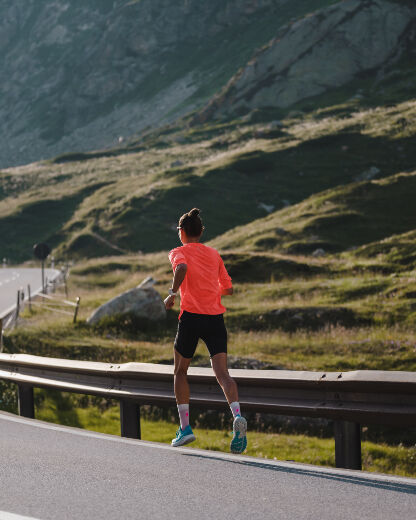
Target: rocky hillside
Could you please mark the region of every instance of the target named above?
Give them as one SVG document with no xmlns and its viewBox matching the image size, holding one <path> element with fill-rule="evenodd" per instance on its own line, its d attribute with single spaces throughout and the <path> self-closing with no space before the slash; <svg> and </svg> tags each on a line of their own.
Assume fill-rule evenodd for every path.
<svg viewBox="0 0 416 520">
<path fill-rule="evenodd" d="M 321 96 L 320 103 L 325 105 L 325 95 L 356 81 L 371 91 L 371 97 L 383 95 L 384 82 L 401 73 L 407 75 L 403 95 L 410 94 L 414 80 L 414 61 L 416 57 L 416 5 L 412 2 L 384 0 L 347 0 L 284 27 L 274 39 L 252 58 L 248 64 L 235 75 L 223 91 L 213 99 L 196 119 L 198 121 L 227 116 L 241 115 L 254 109 L 272 112 L 290 107 L 303 101 Z M 358 96 L 363 98 L 363 91 L 359 90 Z M 340 92 L 348 96 L 352 91 Z"/>
<path fill-rule="evenodd" d="M 31 258 L 33 244 L 44 240 L 52 246 L 56 257 L 70 259 L 166 250 L 177 245 L 177 219 L 193 205 L 202 208 L 207 227 L 204 237 L 207 241 L 230 230 L 227 240 L 219 243 L 219 248 L 252 246 L 246 238 L 249 228 L 232 229 L 270 214 L 274 220 L 254 224 L 254 232 L 263 243 L 254 246 L 294 252 L 311 252 L 327 243 L 325 250 L 337 251 L 373 241 L 373 236 L 382 237 L 416 228 L 416 216 L 410 199 L 405 225 L 401 225 L 402 198 L 414 192 L 414 184 L 395 191 L 387 185 L 370 184 L 375 196 L 382 191 L 391 200 L 379 210 L 372 205 L 364 214 L 359 206 L 368 204 L 364 191 L 353 188 L 356 182 L 379 180 L 416 169 L 416 100 L 385 107 L 367 108 L 357 100 L 316 110 L 307 115 L 284 118 L 278 125 L 246 122 L 213 123 L 191 128 L 167 128 L 162 132 L 149 135 L 128 151 L 121 149 L 103 153 L 67 155 L 50 161 L 8 169 L 0 173 L 0 254 L 16 263 Z M 322 196 L 317 194 L 310 205 L 305 199 L 328 189 L 335 190 L 325 198 L 329 204 L 317 205 Z M 387 228 L 383 215 L 387 209 L 397 213 Z M 352 238 L 339 243 L 337 238 L 347 226 Z M 279 229 L 290 225 L 290 234 L 280 240 Z M 387 234 L 379 235 L 376 226 L 381 226 Z M 346 189 L 343 203 L 344 184 L 353 186 Z M 361 236 L 354 237 L 355 225 Z M 288 223 L 280 220 L 286 214 Z M 366 223 L 372 224 L 366 232 Z"/>
<path fill-rule="evenodd" d="M 288 21 L 337 0 L 211 0 L 207 3 L 196 0 L 88 0 L 79 3 L 60 0 L 3 0 L 0 5 L 0 129 L 0 167 L 25 163 L 71 151 L 82 151 L 112 146 L 146 127 L 157 126 L 206 103 L 250 58 L 256 49 L 266 44 Z"/>
<path fill-rule="evenodd" d="M 0 255 L 18 263 L 30 259 L 34 242 L 46 241 L 53 247 L 55 257 L 75 259 L 167 250 L 177 244 L 177 217 L 194 205 L 202 208 L 207 227 L 204 237 L 208 241 L 230 232 L 217 242 L 220 248 L 270 249 L 278 253 L 311 254 L 319 247 L 334 253 L 416 229 L 412 200 L 406 202 L 406 218 L 400 216 L 403 201 L 414 188 L 416 118 L 413 1 L 372 0 L 318 1 L 215 1 L 205 3 L 197 15 L 197 0 L 180 3 L 174 8 L 161 0 L 133 2 L 85 2 L 82 7 L 45 1 L 53 28 L 58 20 L 62 27 L 62 43 L 53 42 L 43 54 L 41 40 L 52 37 L 33 2 L 26 2 L 27 12 L 19 0 L 6 3 L 9 19 L 0 18 L 3 27 L 12 26 L 15 19 L 21 19 L 26 40 L 1 31 L 0 44 L 9 51 L 0 66 L 11 73 L 1 85 L 0 123 L 7 138 L 0 141 L 1 159 L 7 162 L 11 147 L 20 145 L 14 159 L 24 161 L 28 154 L 67 152 L 52 159 L 0 171 Z M 289 106 L 271 106 L 261 105 L 262 92 L 271 104 L 270 80 L 277 87 L 285 82 L 286 95 L 296 95 L 296 82 L 308 77 L 312 88 L 313 67 L 320 67 L 322 93 L 303 100 L 294 96 Z M 209 107 L 177 119 L 177 115 L 206 100 L 241 64 L 245 65 L 264 38 L 270 43 L 256 54 L 255 64 L 270 58 L 270 79 L 259 64 L 258 81 L 243 68 Z M 114 146 L 115 136 L 131 134 L 144 123 L 146 105 L 155 125 L 171 116 L 174 120 Z M 180 102 L 170 96 L 173 77 L 185 77 L 192 70 L 192 88 Z M 98 35 L 96 22 L 84 33 L 78 25 L 92 13 L 112 38 Z M 274 73 L 286 53 L 296 55 L 287 78 Z M 255 104 L 242 104 L 230 91 L 247 92 L 256 85 Z M 130 20 L 139 13 L 147 45 L 141 47 Z M 168 17 L 150 27 L 156 4 Z M 87 153 L 81 150 L 112 142 L 114 147 Z M 325 79 L 328 70 L 343 79 L 334 85 Z M 137 83 L 122 80 L 129 69 L 140 78 Z M 175 24 L 189 24 L 192 38 L 184 30 L 174 33 Z M 122 59 L 123 52 L 135 44 L 136 53 Z M 383 208 L 398 213 L 386 222 Z M 157 102 L 165 93 L 174 104 Z M 367 191 L 355 186 L 357 182 L 369 182 Z M 27 79 L 20 84 L 13 69 Z M 294 16 L 302 16 L 296 23 L 286 24 Z M 78 54 L 72 54 L 73 45 L 80 45 Z M 58 44 L 63 54 L 52 54 Z M 304 17 L 317 6 L 323 9 Z M 87 31 L 95 35 L 93 47 Z M 115 70 L 113 81 L 105 74 Z M 279 54 L 279 44 L 288 52 Z M 122 24 L 123 33 L 113 32 Z M 287 25 L 281 29 L 277 17 Z M 281 36 L 270 41 L 269 34 Z M 326 206 L 317 204 L 324 197 Z M 47 62 L 52 69 L 39 66 Z M 62 72 L 47 75 L 53 69 Z"/>
</svg>

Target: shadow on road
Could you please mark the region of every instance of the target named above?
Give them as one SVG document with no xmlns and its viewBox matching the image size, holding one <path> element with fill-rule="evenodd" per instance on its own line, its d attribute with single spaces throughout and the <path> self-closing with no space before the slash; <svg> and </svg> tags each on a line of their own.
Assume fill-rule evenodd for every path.
<svg viewBox="0 0 416 520">
<path fill-rule="evenodd" d="M 299 475 L 347 483 L 362 486 L 386 490 L 413 495 L 416 495 L 416 485 L 401 483 L 377 481 L 371 480 L 359 476 L 351 475 L 340 475 L 325 473 L 311 469 L 292 468 L 252 461 L 244 460 L 233 460 L 214 457 L 208 455 L 204 455 L 183 453 L 182 455 L 188 457 L 194 457 L 204 459 L 209 459 L 215 461 L 227 462 L 234 464 L 256 468 L 265 469 L 277 472 Z M 377 476 L 372 477 L 377 479 Z"/>
</svg>

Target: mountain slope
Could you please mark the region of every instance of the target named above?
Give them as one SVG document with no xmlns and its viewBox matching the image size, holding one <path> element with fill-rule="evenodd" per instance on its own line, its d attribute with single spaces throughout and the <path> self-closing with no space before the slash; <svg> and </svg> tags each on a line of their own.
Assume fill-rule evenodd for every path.
<svg viewBox="0 0 416 520">
<path fill-rule="evenodd" d="M 86 0 L 82 2 L 68 2 L 64 0 L 4 0 L 0 6 L 0 135 L 0 167 L 25 163 L 61 153 L 113 146 L 121 136 L 127 137 L 149 126 L 157 126 L 202 105 L 244 65 L 256 49 L 268 42 L 280 27 L 290 20 L 337 0 L 211 0 L 207 2 L 192 0 L 173 2 L 166 0 Z"/>
<path fill-rule="evenodd" d="M 209 240 L 239 225 L 248 223 L 286 205 L 298 203 L 318 192 L 360 180 L 388 177 L 399 172 L 414 172 L 416 162 L 415 131 L 416 102 L 409 102 L 390 107 L 364 111 L 353 103 L 325 111 L 317 111 L 307 117 L 283 120 L 280 127 L 248 124 L 207 126 L 185 130 L 172 129 L 172 134 L 151 135 L 138 144 L 135 152 L 114 151 L 114 156 L 84 156 L 75 161 L 69 156 L 52 161 L 10 169 L 0 173 L 1 184 L 0 217 L 1 255 L 20 262 L 30 257 L 33 243 L 46 240 L 56 249 L 54 254 L 74 258 L 119 254 L 123 251 L 156 251 L 168 249 L 176 244 L 176 225 L 178 217 L 195 205 L 201 207 L 207 226 L 205 239 Z"/>
<path fill-rule="evenodd" d="M 372 98 L 379 96 L 387 86 L 391 75 L 403 75 L 403 97 L 411 93 L 412 77 L 414 85 L 415 73 L 414 69 L 416 25 L 416 6 L 410 2 L 399 2 L 388 0 L 347 0 L 332 7 L 328 7 L 285 27 L 275 38 L 252 58 L 248 64 L 236 74 L 222 92 L 211 101 L 205 109 L 194 120 L 201 121 L 245 113 L 254 109 L 277 112 L 305 100 L 319 96 L 321 105 L 325 103 L 323 94 L 354 82 L 356 88 L 361 87 L 359 96 L 362 98 L 371 93 Z"/>
<path fill-rule="evenodd" d="M 193 206 L 201 207 L 207 226 L 205 239 L 209 240 L 285 207 L 295 205 L 316 194 L 361 181 L 381 180 L 396 174 L 414 172 L 416 165 L 416 107 L 411 74 L 406 77 L 407 46 L 394 66 L 398 69 L 383 79 L 382 89 L 359 96 L 355 95 L 357 83 L 350 83 L 339 89 L 330 89 L 305 112 L 289 111 L 278 120 L 264 122 L 264 113 L 253 111 L 250 116 L 191 125 L 189 116 L 168 125 L 144 132 L 124 145 L 91 153 L 66 153 L 51 160 L 0 171 L 0 255 L 16 262 L 30 258 L 33 243 L 46 240 L 54 249 L 55 256 L 75 258 L 167 250 L 176 244 L 176 224 L 179 216 Z M 324 217 L 324 222 L 312 224 L 318 229 L 280 240 L 265 235 L 265 244 L 274 242 L 278 251 L 308 252 L 325 243 L 327 250 L 337 251 L 374 240 L 370 235 L 361 242 L 339 243 L 331 233 L 342 229 L 341 220 Z M 233 5 L 244 19 L 258 20 L 278 4 L 267 0 Z M 347 0 L 323 12 L 342 13 L 345 6 L 355 5 L 357 0 Z M 123 3 L 117 12 L 149 6 L 146 0 L 127 5 Z M 298 227 L 306 226 L 305 214 L 300 213 L 292 221 L 294 231 L 299 216 Z M 115 14 L 112 5 L 101 3 L 102 15 Z M 296 4 L 297 13 L 316 4 L 304 1 Z M 319 12 L 294 25 L 307 28 L 308 20 L 323 15 Z M 294 3 L 279 3 L 282 12 L 288 15 Z M 182 6 L 191 17 L 194 4 L 189 2 Z M 395 1 L 395 5 L 406 10 L 411 3 Z M 391 234 L 411 229 L 394 225 Z M 322 217 L 321 209 L 312 207 L 310 211 Z M 219 33 L 208 31 L 214 43 Z M 348 228 L 355 217 L 349 216 L 345 224 Z M 400 205 L 400 192 L 393 203 Z M 242 234 L 240 244 L 249 244 Z M 377 1 L 365 0 L 367 6 Z M 356 196 L 366 198 L 357 191 Z"/>
<path fill-rule="evenodd" d="M 405 174 L 399 174 L 376 181 L 365 181 L 343 186 L 314 195 L 297 205 L 274 213 L 265 218 L 235 229 L 216 239 L 213 243 L 221 249 L 237 248 L 250 251 L 270 251 L 293 254 L 311 254 L 320 247 L 328 252 L 336 252 L 382 240 L 394 235 L 416 230 L 416 208 L 415 204 L 416 182 L 416 172 Z M 361 249 L 360 255 L 369 255 L 372 249 L 368 246 Z"/>
</svg>

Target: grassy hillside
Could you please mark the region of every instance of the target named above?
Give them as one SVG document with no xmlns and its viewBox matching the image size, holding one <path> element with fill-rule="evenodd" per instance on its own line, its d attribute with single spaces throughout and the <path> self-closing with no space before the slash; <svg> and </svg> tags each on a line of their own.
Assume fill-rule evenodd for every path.
<svg viewBox="0 0 416 520">
<path fill-rule="evenodd" d="M 221 249 L 241 248 L 245 250 L 270 251 L 293 254 L 310 254 L 320 248 L 327 252 L 335 252 L 342 251 L 408 231 L 416 229 L 416 208 L 415 204 L 416 182 L 416 172 L 405 174 L 398 174 L 381 180 L 363 181 L 343 186 L 317 194 L 294 206 L 274 213 L 269 216 L 233 230 L 214 241 L 215 245 Z"/>
<path fill-rule="evenodd" d="M 172 345 L 177 325 L 178 305 L 168 313 L 166 322 L 152 327 L 131 316 L 116 316 L 90 328 L 85 321 L 98 306 L 150 276 L 157 278 L 156 288 L 163 297 L 170 286 L 172 274 L 166 251 L 178 244 L 177 217 L 194 206 L 201 207 L 206 227 L 204 241 L 220 250 L 235 287 L 235 296 L 226 299 L 230 366 L 303 370 L 416 370 L 416 103 L 413 86 L 416 77 L 410 54 L 389 64 L 381 77 L 361 77 L 350 84 L 305 101 L 285 111 L 256 110 L 240 118 L 195 124 L 197 113 L 155 130 L 146 130 L 123 146 L 86 153 L 67 153 L 49 160 L 0 171 L 0 258 L 7 257 L 14 263 L 30 261 L 33 243 L 44 241 L 51 245 L 57 262 L 70 259 L 69 298 L 82 297 L 78 323 L 37 306 L 30 312 L 26 309 L 17 328 L 5 334 L 5 350 L 65 358 L 115 362 L 135 361 L 173 363 Z M 229 41 L 230 30 L 223 27 L 221 42 L 212 36 L 211 47 L 196 47 L 188 63 L 180 63 L 169 55 L 166 81 L 201 63 L 201 81 L 194 100 L 209 96 L 240 63 L 234 58 L 238 53 L 242 60 L 274 30 L 274 19 L 261 10 L 256 12 L 256 30 L 249 26 Z M 36 398 L 37 411 L 44 419 L 114 432 L 119 428 L 113 404 L 87 398 L 62 396 L 40 391 Z M 379 432 L 371 428 L 364 430 L 365 440 L 387 442 L 390 446 L 364 446 L 365 467 L 415 475 L 413 431 Z M 295 448 L 284 452 L 289 459 L 333 465 L 332 441 L 312 437 L 332 435 L 331 425 L 323 432 L 320 424 L 306 423 L 300 429 L 309 436 L 284 439 Z M 264 431 L 251 439 L 252 455 L 280 457 L 285 448 L 271 431 L 293 433 L 296 429 L 290 421 L 262 423 L 254 416 L 249 418 L 250 428 Z M 285 2 L 279 16 L 285 21 L 333 1 Z M 168 423 L 144 422 L 147 439 L 166 441 L 171 437 Z M 197 415 L 202 447 L 224 448 L 224 442 L 213 444 L 208 416 Z M 16 390 L 0 382 L 3 408 L 15 410 Z M 203 344 L 198 345 L 194 364 L 209 365 L 209 358 Z M 149 96 L 164 83 L 156 73 L 147 84 Z"/>
<path fill-rule="evenodd" d="M 255 251 L 250 245 L 251 235 L 247 233 L 247 242 L 243 241 L 245 227 L 235 230 L 239 248 L 224 251 L 223 256 L 234 283 L 235 295 L 225 300 L 227 308 L 226 321 L 229 332 L 229 360 L 232 367 L 274 368 L 340 371 L 363 369 L 416 371 L 416 285 L 415 230 L 368 243 L 353 250 L 317 258 L 307 255 L 283 255 L 268 247 Z M 80 261 L 72 268 L 69 280 L 69 297 L 81 296 L 79 322 L 74 326 L 70 319 L 35 306 L 31 313 L 26 308 L 18 328 L 5 334 L 5 350 L 55 357 L 116 362 L 135 361 L 173 363 L 172 344 L 177 323 L 178 304 L 168 315 L 166 324 L 150 327 L 131 316 L 117 316 L 91 328 L 84 322 L 96 307 L 110 298 L 136 285 L 147 275 L 157 278 L 156 289 L 164 296 L 171 283 L 171 271 L 166 252 L 126 255 Z M 285 418 L 258 417 L 249 415 L 250 453 L 260 457 L 273 457 L 333 466 L 333 445 L 331 425 L 307 420 L 298 422 Z M 91 398 L 38 391 L 36 395 L 37 415 L 42 419 L 112 433 L 119 432 L 118 412 L 113 403 Z M 363 455 L 365 469 L 416 476 L 414 460 L 414 431 L 363 427 Z M 366 186 L 369 203 L 359 207 L 367 217 L 385 224 L 386 219 L 377 202 L 403 182 L 411 182 L 415 175 L 410 173 L 391 176 L 379 181 L 357 183 L 332 190 L 270 216 L 271 221 L 286 214 L 296 222 L 293 211 L 305 216 L 304 207 L 316 200 L 331 200 L 332 210 L 340 212 L 358 199 L 353 196 L 356 190 Z M 194 410 L 200 448 L 227 450 L 227 416 Z M 145 409 L 144 439 L 169 442 L 177 414 L 173 408 L 165 412 Z M 2 406 L 14 411 L 16 404 L 15 389 L 0 382 Z M 200 343 L 193 364 L 208 366 L 209 361 L 206 349 Z M 400 225 L 399 212 L 393 212 L 389 230 Z M 229 243 L 230 233 L 216 239 L 213 245 Z M 249 225 L 261 233 L 265 225 L 263 221 L 256 221 Z M 224 442 L 214 442 L 213 435 L 220 435 Z M 219 428 L 219 422 L 224 429 L 219 433 L 207 428 Z"/>
<path fill-rule="evenodd" d="M 334 252 L 358 246 L 415 228 L 410 198 L 416 165 L 416 105 L 413 88 L 415 77 L 413 48 L 403 44 L 403 52 L 391 59 L 377 75 L 361 75 L 348 84 L 301 102 L 284 110 L 255 110 L 241 118 L 195 124 L 197 113 L 155 130 L 147 130 L 121 147 L 86 153 L 67 153 L 50 160 L 0 171 L 0 233 L 3 238 L 0 254 L 15 263 L 30 259 L 33 244 L 42 241 L 50 243 L 56 258 L 65 260 L 167 250 L 176 244 L 176 224 L 179 216 L 193 206 L 201 207 L 207 224 L 205 239 L 211 240 L 229 231 L 218 243 L 221 247 L 244 248 L 285 253 L 308 254 L 319 248 Z M 163 75 L 158 69 L 154 81 L 147 75 L 140 84 L 153 94 L 180 75 L 198 68 L 201 80 L 195 94 L 199 99 L 211 96 L 234 70 L 247 61 L 251 52 L 270 38 L 280 25 L 335 2 L 328 0 L 289 2 L 265 0 L 239 10 L 238 23 L 226 24 L 236 6 L 229 2 L 221 6 L 223 26 L 216 23 L 214 32 L 206 31 L 204 16 L 197 19 L 204 28 L 203 44 L 193 46 L 184 38 L 193 52 L 183 61 L 183 48 L 172 46 Z M 146 1 L 122 6 L 113 20 L 113 31 L 128 10 L 147 9 L 152 5 Z M 101 5 L 103 16 L 111 16 L 111 4 Z M 68 22 L 69 13 L 64 13 L 61 23 Z M 194 15 L 192 5 L 188 14 L 189 21 Z M 391 177 L 387 184 L 378 181 Z M 248 226 L 233 232 L 237 226 Z M 397 212 L 399 199 L 401 212 Z"/>
<path fill-rule="evenodd" d="M 308 114 L 293 113 L 278 124 L 254 123 L 243 121 L 187 127 L 186 123 L 145 135 L 128 149 L 88 155 L 62 156 L 54 160 L 7 170 L 1 172 L 0 233 L 8 239 L 2 245 L 1 254 L 16 262 L 30 258 L 32 243 L 47 240 L 55 249 L 55 256 L 77 258 L 170 249 L 176 242 L 176 223 L 179 216 L 193 206 L 201 207 L 207 223 L 206 239 L 211 239 L 235 227 L 267 215 L 267 211 L 292 205 L 327 189 L 368 178 L 380 179 L 402 172 L 413 172 L 416 162 L 416 149 L 414 145 L 416 102 L 410 101 L 389 107 L 368 108 L 354 100 L 326 109 L 317 109 Z M 351 200 L 361 188 L 357 186 L 347 195 Z M 315 203 L 332 196 L 329 192 L 317 198 Z M 321 215 L 331 215 L 328 207 L 319 210 Z M 329 227 L 322 240 L 331 241 Z M 327 223 L 334 227 L 335 213 Z M 363 244 L 350 239 L 348 246 Z M 405 180 L 401 180 L 397 185 L 398 193 Z M 411 227 L 390 230 L 398 233 Z M 344 197 L 342 187 L 336 197 Z M 310 236 L 317 235 L 317 230 L 311 229 Z M 372 190 L 378 184 L 367 184 Z M 284 215 L 296 210 L 289 208 Z"/>
<path fill-rule="evenodd" d="M 349 252 L 321 258 L 277 254 L 271 251 L 253 252 L 242 249 L 224 253 L 225 264 L 233 277 L 235 295 L 224 302 L 227 306 L 226 321 L 229 332 L 229 360 L 232 367 L 274 368 L 340 371 L 363 369 L 416 371 L 416 325 L 415 231 L 368 244 Z M 72 269 L 69 281 L 69 297 L 81 296 L 79 322 L 74 326 L 70 319 L 35 306 L 31 313 L 26 308 L 18 328 L 5 334 L 5 351 L 65 358 L 104 361 L 115 363 L 132 361 L 173 363 L 172 344 L 177 323 L 178 304 L 169 313 L 165 324 L 155 327 L 143 327 L 143 322 L 132 317 L 113 317 L 92 328 L 84 321 L 97 306 L 123 291 L 136 285 L 148 274 L 157 278 L 156 289 L 164 296 L 171 282 L 171 271 L 166 252 L 156 254 L 124 255 L 78 262 Z M 307 420 L 294 423 L 287 419 L 256 418 L 254 414 L 249 419 L 251 455 L 289 459 L 333 466 L 333 445 L 331 425 Z M 37 415 L 42 419 L 102 431 L 119 432 L 117 410 L 112 403 L 97 399 L 39 391 L 36 395 Z M 412 475 L 416 474 L 413 454 L 414 432 L 410 430 L 383 429 L 364 426 L 363 430 L 364 446 L 364 464 L 366 469 Z M 201 448 L 227 450 L 227 416 L 193 410 Z M 174 408 L 166 412 L 145 410 L 144 439 L 169 442 L 176 420 Z M 14 411 L 16 400 L 14 388 L 0 384 L 4 405 Z M 199 344 L 193 364 L 207 366 L 210 361 L 204 345 Z M 213 442 L 214 432 L 205 428 L 219 428 L 219 422 L 225 430 L 219 434 L 224 442 Z M 162 416 L 169 422 L 158 422 Z"/>
</svg>

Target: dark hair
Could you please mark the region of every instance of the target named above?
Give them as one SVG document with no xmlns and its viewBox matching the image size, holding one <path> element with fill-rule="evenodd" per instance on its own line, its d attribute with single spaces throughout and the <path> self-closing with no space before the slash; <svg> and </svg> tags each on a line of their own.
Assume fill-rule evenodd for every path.
<svg viewBox="0 0 416 520">
<path fill-rule="evenodd" d="M 181 218 L 179 219 L 179 223 L 178 227 L 184 230 L 187 236 L 192 237 L 198 237 L 202 232 L 204 228 L 200 216 L 200 211 L 198 208 L 194 208 L 187 213 L 183 214 Z"/>
</svg>

